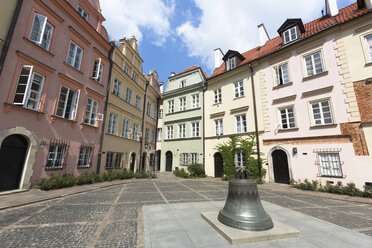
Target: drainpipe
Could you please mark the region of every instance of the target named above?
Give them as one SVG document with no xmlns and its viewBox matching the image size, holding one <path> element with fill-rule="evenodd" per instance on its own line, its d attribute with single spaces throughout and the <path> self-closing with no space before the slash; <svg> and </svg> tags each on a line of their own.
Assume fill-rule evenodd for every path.
<svg viewBox="0 0 372 248">
<path fill-rule="evenodd" d="M 158 134 L 157 130 L 158 130 L 159 117 L 157 116 L 159 116 L 160 106 L 160 94 L 157 99 L 157 106 L 156 121 L 155 138 L 155 150 L 154 167 L 154 172 L 156 171 L 156 167 L 159 157 L 158 159 L 157 152 L 157 146 Z"/>
<path fill-rule="evenodd" d="M 109 70 L 109 74 L 108 81 L 106 89 L 106 97 L 104 107 L 103 119 L 102 123 L 100 141 L 100 145 L 97 162 L 96 171 L 97 176 L 100 172 L 100 168 L 102 153 L 103 141 L 104 135 L 104 131 L 106 119 L 106 115 L 108 106 L 108 100 L 110 92 L 110 89 L 112 69 L 114 63 L 112 60 L 112 54 L 115 48 L 115 41 L 113 40 L 110 42 L 111 48 L 108 55 L 110 63 Z"/>
<path fill-rule="evenodd" d="M 150 81 L 149 83 L 149 78 L 150 77 L 146 78 L 145 92 L 144 97 L 144 101 L 142 117 L 142 123 L 141 128 L 142 136 L 140 138 L 140 161 L 139 166 L 141 166 L 142 168 L 143 158 L 142 152 L 143 150 L 143 139 L 144 133 L 145 115 L 146 109 L 147 91 Z"/>
<path fill-rule="evenodd" d="M 16 25 L 20 11 L 22 6 L 23 0 L 18 0 L 14 13 L 8 33 L 5 41 L 0 59 L 0 76 L 1 74 L 5 60 L 10 44 L 12 38 Z"/>
<path fill-rule="evenodd" d="M 202 116 L 203 134 L 202 138 L 203 154 L 203 168 L 205 172 L 205 170 L 205 138 L 205 106 L 204 108 L 205 100 L 205 92 L 207 88 L 207 82 L 205 79 L 203 82 L 203 93 L 202 98 L 203 96 L 202 107 Z"/>
<path fill-rule="evenodd" d="M 260 150 L 259 135 L 258 128 L 257 113 L 256 100 L 254 82 L 253 69 L 251 64 L 249 64 L 250 71 L 251 75 L 251 82 L 252 92 L 253 102 L 254 112 L 255 130 L 256 139 L 257 153 L 258 164 L 259 174 L 259 180 L 261 180 L 262 168 L 262 163 L 260 155 Z"/>
</svg>

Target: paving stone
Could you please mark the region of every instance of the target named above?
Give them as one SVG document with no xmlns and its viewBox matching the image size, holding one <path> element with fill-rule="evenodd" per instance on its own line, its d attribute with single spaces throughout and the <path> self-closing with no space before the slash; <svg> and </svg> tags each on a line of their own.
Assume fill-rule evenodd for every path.
<svg viewBox="0 0 372 248">
<path fill-rule="evenodd" d="M 228 192 L 225 190 L 216 190 L 212 191 L 199 191 L 199 193 L 213 200 L 226 200 L 227 198 Z"/>
<path fill-rule="evenodd" d="M 163 200 L 160 194 L 158 193 L 138 193 L 128 192 L 124 192 L 120 199 L 119 198 L 119 202 L 163 202 Z"/>
<path fill-rule="evenodd" d="M 159 187 L 168 187 L 179 186 L 180 184 L 176 182 L 156 182 L 155 184 Z"/>
<path fill-rule="evenodd" d="M 106 204 L 112 203 L 115 199 L 117 195 L 117 193 L 97 192 L 93 192 L 95 193 L 89 192 L 91 193 L 82 194 L 71 196 L 62 201 L 61 204 L 67 204 L 71 203 L 76 204 L 87 204 L 104 203 L 108 203 Z"/>
<path fill-rule="evenodd" d="M 142 204 L 136 204 L 130 203 L 126 204 L 120 203 L 121 204 L 117 204 L 114 210 L 111 218 L 114 220 L 137 220 L 138 216 L 138 208 L 140 208 Z"/>
<path fill-rule="evenodd" d="M 354 215 L 371 219 L 372 221 L 372 205 L 368 206 L 353 205 L 350 205 L 346 206 L 333 206 L 329 208 L 332 209 Z"/>
<path fill-rule="evenodd" d="M 39 210 L 44 206 L 42 205 L 30 205 L 32 206 L 27 206 L 14 209 L 10 209 L 2 212 L 0 215 L 0 229 L 4 227 L 8 226 L 25 217 L 27 217 L 31 215 Z"/>
<path fill-rule="evenodd" d="M 360 232 L 364 234 L 372 237 L 372 228 L 371 230 L 366 231 L 362 231 Z"/>
<path fill-rule="evenodd" d="M 156 193 L 158 192 L 157 188 L 153 185 L 152 187 L 148 186 L 144 187 L 137 187 L 127 188 L 126 187 L 125 192 L 139 192 L 137 193 L 146 192 L 152 193 L 156 192 Z"/>
<path fill-rule="evenodd" d="M 121 222 L 109 223 L 106 227 L 102 232 L 98 241 L 94 247 L 108 247 L 112 248 L 123 247 L 137 247 L 137 221 L 123 221 Z"/>
<path fill-rule="evenodd" d="M 269 197 L 262 197 L 262 199 L 266 201 L 271 202 L 278 205 L 293 209 L 295 208 L 299 208 L 308 206 L 308 204 L 285 197 L 281 197 L 277 196 L 273 197 L 271 196 L 267 196 Z"/>
<path fill-rule="evenodd" d="M 180 193 L 172 192 L 163 192 L 164 196 L 168 199 L 166 200 L 181 201 L 187 201 L 187 202 L 199 200 L 206 200 L 205 198 L 194 192 L 184 192 Z"/>
<path fill-rule="evenodd" d="M 159 189 L 163 192 L 178 191 L 189 191 L 191 190 L 183 186 L 177 185 L 171 187 L 167 186 L 159 186 Z"/>
</svg>

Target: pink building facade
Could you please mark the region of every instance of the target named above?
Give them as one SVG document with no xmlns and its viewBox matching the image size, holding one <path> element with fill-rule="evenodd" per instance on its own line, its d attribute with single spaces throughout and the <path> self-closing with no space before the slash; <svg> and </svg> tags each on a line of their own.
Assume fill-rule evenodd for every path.
<svg viewBox="0 0 372 248">
<path fill-rule="evenodd" d="M 95 172 L 100 142 L 105 96 L 109 72 L 108 54 L 110 49 L 107 32 L 101 23 L 105 20 L 101 14 L 98 0 L 33 0 L 23 2 L 0 78 L 0 142 L 1 146 L 0 157 L 1 161 L 0 170 L 1 177 L 0 190 L 24 189 L 34 185 L 38 178 L 54 175 L 73 174 L 77 175 L 88 172 Z"/>
</svg>

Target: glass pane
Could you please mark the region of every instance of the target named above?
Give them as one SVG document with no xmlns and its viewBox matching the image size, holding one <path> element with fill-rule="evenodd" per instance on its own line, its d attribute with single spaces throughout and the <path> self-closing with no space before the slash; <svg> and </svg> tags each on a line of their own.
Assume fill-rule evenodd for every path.
<svg viewBox="0 0 372 248">
<path fill-rule="evenodd" d="M 36 42 L 36 43 L 40 43 L 41 41 L 42 30 L 45 22 L 46 22 L 46 17 L 39 14 L 35 14 L 33 25 L 30 34 L 30 40 Z"/>
<path fill-rule="evenodd" d="M 68 64 L 73 66 L 73 62 L 75 54 L 76 45 L 72 42 L 70 42 L 69 52 L 68 55 L 67 62 Z"/>
<path fill-rule="evenodd" d="M 48 23 L 47 22 L 45 28 L 44 32 L 40 46 L 46 50 L 49 50 L 52 36 L 53 32 L 53 26 Z"/>
</svg>

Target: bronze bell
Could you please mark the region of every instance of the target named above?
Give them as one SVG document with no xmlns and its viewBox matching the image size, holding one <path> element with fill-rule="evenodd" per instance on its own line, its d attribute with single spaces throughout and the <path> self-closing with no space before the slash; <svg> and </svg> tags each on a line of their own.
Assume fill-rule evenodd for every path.
<svg viewBox="0 0 372 248">
<path fill-rule="evenodd" d="M 255 231 L 266 230 L 273 228 L 273 223 L 270 216 L 264 210 L 259 197 L 256 183 L 252 180 L 248 179 L 248 175 L 246 172 L 237 174 L 236 178 L 229 181 L 228 196 L 224 208 L 219 211 L 218 220 L 222 223 L 231 227 L 247 230 Z"/>
</svg>

